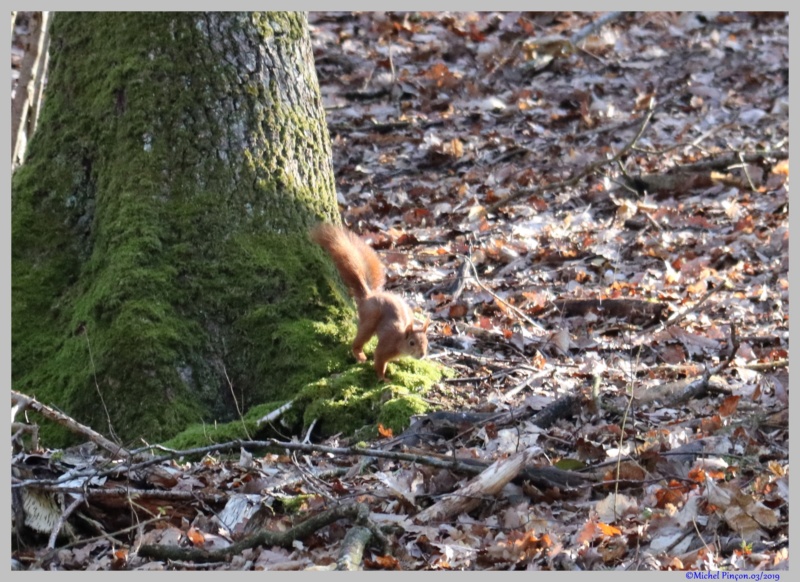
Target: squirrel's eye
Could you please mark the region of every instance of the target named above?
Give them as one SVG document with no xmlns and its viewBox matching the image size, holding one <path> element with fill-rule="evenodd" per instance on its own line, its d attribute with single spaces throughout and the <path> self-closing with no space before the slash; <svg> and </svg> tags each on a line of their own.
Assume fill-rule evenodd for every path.
<svg viewBox="0 0 800 582">
<path fill-rule="evenodd" d="M 413 346 L 415 345 L 415 341 L 413 340 L 412 339 L 409 343 L 409 345 Z"/>
</svg>

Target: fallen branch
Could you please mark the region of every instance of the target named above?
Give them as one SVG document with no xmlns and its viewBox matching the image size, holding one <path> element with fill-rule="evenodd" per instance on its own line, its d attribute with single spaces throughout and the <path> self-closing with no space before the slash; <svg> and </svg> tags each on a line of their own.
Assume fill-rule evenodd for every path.
<svg viewBox="0 0 800 582">
<path fill-rule="evenodd" d="M 459 459 L 431 454 L 419 454 L 372 448 L 346 447 L 335 447 L 295 442 L 284 442 L 271 439 L 264 441 L 243 441 L 239 440 L 193 449 L 172 452 L 167 455 L 135 465 L 137 469 L 172 458 L 200 456 L 213 452 L 274 448 L 310 453 L 316 452 L 333 456 L 357 456 L 382 458 L 419 464 L 470 474 L 478 474 L 487 468 L 490 463 L 473 459 Z M 571 471 L 565 471 L 552 467 L 527 467 L 523 472 L 524 478 L 540 483 L 544 486 L 579 486 L 586 478 Z M 556 415 L 562 415 L 575 404 L 574 397 L 566 397 L 558 400 L 534 416 L 533 421 L 541 424 L 551 421 Z M 12 488 L 29 487 L 66 492 L 73 490 L 58 486 L 58 480 L 30 480 L 22 482 L 12 483 Z M 125 488 L 126 492 L 143 496 L 182 499 L 183 492 L 148 490 L 133 490 Z M 112 489 L 91 490 L 81 489 L 86 495 L 111 495 L 118 494 L 123 490 L 116 488 Z M 117 467 L 109 471 L 98 473 L 97 477 L 125 470 L 125 467 Z M 225 500 L 227 496 L 210 496 L 209 501 Z"/>
<path fill-rule="evenodd" d="M 343 541 L 336 566 L 336 571 L 354 571 L 361 570 L 361 564 L 363 557 L 363 553 L 367 545 L 372 538 L 372 533 L 368 528 L 361 526 L 357 526 L 348 530 Z"/>
<path fill-rule="evenodd" d="M 327 526 L 341 519 L 348 519 L 360 525 L 368 523 L 369 509 L 363 502 L 345 505 L 340 505 L 322 512 L 283 532 L 263 531 L 243 539 L 226 548 L 210 551 L 199 548 L 182 548 L 173 546 L 145 545 L 141 546 L 138 551 L 139 556 L 161 560 L 206 562 L 224 560 L 243 551 L 261 545 L 268 546 L 278 546 L 283 548 L 292 549 L 294 542 L 305 538 L 322 528 Z"/>
<path fill-rule="evenodd" d="M 457 492 L 445 497 L 433 505 L 417 514 L 414 518 L 421 523 L 428 523 L 432 521 L 446 520 L 456 515 L 467 512 L 476 507 L 486 497 L 494 497 L 512 480 L 516 477 L 539 449 L 538 447 L 532 447 L 514 454 L 506 459 L 499 460 L 494 463 L 474 479 L 465 487 L 459 488 Z"/>
<path fill-rule="evenodd" d="M 274 421 L 281 417 L 283 413 L 291 409 L 295 401 L 289 401 L 266 415 L 257 421 L 257 426 L 270 422 Z"/>
<path fill-rule="evenodd" d="M 635 397 L 638 403 L 648 403 L 657 400 L 661 401 L 665 406 L 674 407 L 693 399 L 701 398 L 711 390 L 721 393 L 730 393 L 727 389 L 721 386 L 715 386 L 711 384 L 711 377 L 719 374 L 732 364 L 740 344 L 737 338 L 736 326 L 731 324 L 731 336 L 729 353 L 719 365 L 713 369 L 706 369 L 701 376 L 694 378 L 688 378 L 664 384 L 644 390 L 639 390 Z"/>
<path fill-rule="evenodd" d="M 489 413 L 438 411 L 416 417 L 409 428 L 389 442 L 384 443 L 384 448 L 388 449 L 399 444 L 413 447 L 417 445 L 423 436 L 432 436 L 449 439 L 458 438 L 460 432 L 467 425 L 469 432 L 491 423 L 498 427 L 529 420 L 532 424 L 541 428 L 548 428 L 557 420 L 571 414 L 580 399 L 573 395 L 566 395 L 551 403 L 543 409 L 537 412 L 525 405 L 507 410 Z"/>
<path fill-rule="evenodd" d="M 70 493 L 83 495 L 87 498 L 108 498 L 118 497 L 126 499 L 130 498 L 163 500 L 172 501 L 203 501 L 207 503 L 222 503 L 228 500 L 229 493 L 210 493 L 199 491 L 191 491 L 148 489 L 139 489 L 127 487 L 96 488 L 92 489 L 86 487 L 74 486 L 65 487 L 46 483 L 39 483 L 35 480 L 29 480 L 19 483 L 14 483 L 12 487 L 22 487 L 47 492 L 63 494 Z"/>
<path fill-rule="evenodd" d="M 31 409 L 48 419 L 62 426 L 75 433 L 87 438 L 111 454 L 114 458 L 118 458 L 122 457 L 129 458 L 133 457 L 129 451 L 122 446 L 111 441 L 99 433 L 75 420 L 67 415 L 48 406 L 37 401 L 36 399 L 13 390 L 11 392 L 12 402 L 18 405 L 18 411 L 25 409 Z"/>
<path fill-rule="evenodd" d="M 677 166 L 665 172 L 644 174 L 636 176 L 624 175 L 622 179 L 622 185 L 641 194 L 646 192 L 650 194 L 668 194 L 685 193 L 697 189 L 710 187 L 718 183 L 727 183 L 742 188 L 748 188 L 755 191 L 755 186 L 749 174 L 748 165 L 760 162 L 767 158 L 771 158 L 777 161 L 788 159 L 788 152 L 779 152 L 761 151 L 745 155 L 739 152 L 723 157 L 708 159 L 695 163 Z M 720 174 L 715 175 L 714 172 L 726 172 L 737 168 L 742 169 L 747 180 L 743 181 Z"/>
<path fill-rule="evenodd" d="M 784 151 L 756 150 L 755 152 L 740 156 L 738 152 L 725 157 L 704 160 L 694 163 L 681 165 L 676 168 L 677 171 L 686 172 L 696 172 L 716 170 L 726 170 L 733 166 L 740 166 L 744 163 L 750 164 L 758 162 L 765 158 L 769 158 L 779 161 L 788 160 L 788 152 Z"/>
<path fill-rule="evenodd" d="M 19 444 L 20 450 L 24 447 L 21 438 L 23 434 L 30 434 L 30 445 L 31 449 L 35 450 L 39 448 L 38 427 L 39 426 L 16 422 L 12 422 L 11 429 L 14 433 L 11 440 L 12 446 L 15 444 Z M 12 419 L 15 415 L 12 409 Z"/>
<path fill-rule="evenodd" d="M 774 369 L 788 367 L 788 359 L 780 359 L 772 362 L 760 363 L 753 363 L 744 365 L 743 368 L 756 371 L 769 371 Z"/>
</svg>

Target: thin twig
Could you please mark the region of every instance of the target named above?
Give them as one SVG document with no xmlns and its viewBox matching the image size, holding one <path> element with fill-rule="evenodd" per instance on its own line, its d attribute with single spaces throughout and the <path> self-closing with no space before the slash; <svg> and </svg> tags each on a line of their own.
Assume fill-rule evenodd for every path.
<svg viewBox="0 0 800 582">
<path fill-rule="evenodd" d="M 227 373 L 226 367 L 223 362 L 222 366 L 222 370 L 229 387 L 230 392 L 233 400 L 245 435 L 248 439 L 252 438 L 247 428 L 242 411 L 239 405 L 238 399 L 236 397 L 233 385 Z"/>
<path fill-rule="evenodd" d="M 293 451 L 290 456 L 292 463 L 296 468 L 299 474 L 301 479 L 311 491 L 315 491 L 322 496 L 332 502 L 335 502 L 335 498 L 323 488 L 326 484 L 314 475 L 313 470 L 307 456 L 303 458 L 309 466 L 309 468 L 302 467 L 297 458 L 297 452 Z"/>
<path fill-rule="evenodd" d="M 516 314 L 519 318 L 524 320 L 533 327 L 542 331 L 546 331 L 542 326 L 531 319 L 520 310 L 500 297 L 485 285 L 481 282 L 475 266 L 469 257 L 462 255 L 457 255 L 461 258 L 471 267 L 475 283 L 483 290 L 493 297 L 496 301 L 500 302 Z"/>
<path fill-rule="evenodd" d="M 730 349 L 728 357 L 709 373 L 709 376 L 717 375 L 730 365 L 734 360 L 740 346 L 737 335 L 735 323 L 730 323 L 730 337 L 731 335 Z"/>
<path fill-rule="evenodd" d="M 718 285 L 710 290 L 693 305 L 680 312 L 661 324 L 665 330 L 669 326 L 677 325 L 681 321 L 689 314 L 697 310 L 701 305 L 722 288 L 722 285 Z"/>
<path fill-rule="evenodd" d="M 361 88 L 361 92 L 365 92 L 367 91 L 372 79 L 377 66 L 373 66 L 364 81 Z"/>
<path fill-rule="evenodd" d="M 65 549 L 90 543 L 104 539 L 114 539 L 120 535 L 147 525 L 161 521 L 164 521 L 170 519 L 166 516 L 158 516 L 113 532 L 101 534 L 90 538 L 82 539 L 71 542 L 59 547 L 58 549 Z"/>
<path fill-rule="evenodd" d="M 305 437 L 303 441 L 305 443 L 309 443 L 311 442 L 310 438 L 313 430 L 319 419 L 320 418 L 315 418 L 311 423 L 306 433 Z"/>
<path fill-rule="evenodd" d="M 632 408 L 634 399 L 634 383 L 636 380 L 635 368 L 638 368 L 639 360 L 643 346 L 640 345 L 635 359 L 630 361 L 630 372 L 629 395 L 620 425 L 620 434 L 618 444 L 618 448 L 617 463 L 615 469 L 614 502 L 614 512 L 616 518 L 616 500 L 618 493 L 621 472 L 623 443 L 626 435 L 626 424 Z"/>
<path fill-rule="evenodd" d="M 506 65 L 513 56 L 514 52 L 517 47 L 521 42 L 521 39 L 516 39 L 503 58 L 497 61 L 490 71 L 484 76 L 483 81 L 486 82 L 502 67 Z"/>
<path fill-rule="evenodd" d="M 391 76 L 391 83 L 393 87 L 397 82 L 397 77 L 395 69 L 392 50 L 392 45 L 391 41 L 388 44 L 388 56 L 390 68 Z"/>
<path fill-rule="evenodd" d="M 659 150 L 637 146 L 630 148 L 634 151 L 654 155 L 662 155 L 679 148 L 688 147 L 698 147 L 700 143 L 719 131 L 726 128 L 736 126 L 733 122 L 716 125 L 690 142 L 680 142 Z"/>
<path fill-rule="evenodd" d="M 491 213 L 495 212 L 500 208 L 522 197 L 538 195 L 550 190 L 567 188 L 575 185 L 584 178 L 594 173 L 601 168 L 614 163 L 629 151 L 636 144 L 643 134 L 655 111 L 655 99 L 651 99 L 647 113 L 640 124 L 636 133 L 630 141 L 623 146 L 613 157 L 596 161 L 588 165 L 581 171 L 567 179 L 557 182 L 546 184 L 537 188 L 519 190 L 496 202 L 487 208 L 487 213 Z"/>
<path fill-rule="evenodd" d="M 592 22 L 582 28 L 570 37 L 570 42 L 574 45 L 578 44 L 597 30 L 610 23 L 622 17 L 624 13 L 619 11 L 611 11 L 604 14 Z"/>
<path fill-rule="evenodd" d="M 114 431 L 110 415 L 97 379 L 96 370 L 96 366 L 94 360 L 89 337 L 88 330 L 85 324 L 81 324 L 81 332 L 84 336 L 86 340 L 88 352 L 90 360 L 95 388 L 99 398 L 106 417 L 109 433 L 118 444 L 120 440 Z"/>
<path fill-rule="evenodd" d="M 756 192 L 757 190 L 751 178 L 747 165 L 745 161 L 743 152 L 739 151 L 737 155 L 741 163 L 741 167 L 744 173 L 752 192 Z"/>
<path fill-rule="evenodd" d="M 76 499 L 63 511 L 53 528 L 50 535 L 47 547 L 49 549 L 54 549 L 56 544 L 57 536 L 69 517 L 85 499 L 82 495 L 78 495 Z"/>
</svg>

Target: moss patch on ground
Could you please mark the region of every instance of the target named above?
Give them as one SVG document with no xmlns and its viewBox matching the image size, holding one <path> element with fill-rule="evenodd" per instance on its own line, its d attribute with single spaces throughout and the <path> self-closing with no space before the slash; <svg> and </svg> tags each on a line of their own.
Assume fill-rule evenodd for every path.
<svg viewBox="0 0 800 582">
<path fill-rule="evenodd" d="M 338 434 L 349 435 L 357 434 L 361 439 L 375 439 L 378 435 L 378 424 L 390 429 L 396 434 L 407 428 L 412 416 L 429 412 L 430 406 L 422 397 L 440 378 L 453 376 L 453 372 L 436 363 L 405 358 L 389 363 L 389 384 L 378 381 L 370 362 L 354 364 L 348 351 L 343 362 L 344 370 L 307 384 L 292 401 L 294 405 L 274 423 L 275 427 L 255 424 L 262 418 L 288 401 L 275 402 L 254 406 L 241 420 L 212 426 L 205 424 L 195 424 L 165 444 L 171 448 L 185 449 L 244 438 L 280 437 L 281 433 L 300 434 L 315 422 L 313 434 L 317 438 Z"/>
</svg>

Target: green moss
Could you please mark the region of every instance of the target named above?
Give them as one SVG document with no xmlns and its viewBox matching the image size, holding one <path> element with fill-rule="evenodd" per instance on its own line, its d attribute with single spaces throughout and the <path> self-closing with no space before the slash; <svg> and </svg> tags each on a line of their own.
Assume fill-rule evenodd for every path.
<svg viewBox="0 0 800 582">
<path fill-rule="evenodd" d="M 307 22 L 304 15 L 299 12 L 258 12 L 253 14 L 252 18 L 259 31 L 264 38 L 278 41 L 285 38 L 294 41 L 303 37 L 306 33 Z"/>
<path fill-rule="evenodd" d="M 350 365 L 346 371 L 309 384 L 298 395 L 295 401 L 297 405 L 289 419 L 294 418 L 301 420 L 304 429 L 316 421 L 315 434 L 329 435 L 338 433 L 352 434 L 366 425 L 375 425 L 376 420 L 395 430 L 401 430 L 408 426 L 410 415 L 423 413 L 428 410 L 428 404 L 420 397 L 446 372 L 439 365 L 426 361 L 406 359 L 390 362 L 388 369 L 389 384 L 380 382 L 376 376 L 371 362 Z"/>
<path fill-rule="evenodd" d="M 240 420 L 223 423 L 198 423 L 190 426 L 163 444 L 167 447 L 179 450 L 184 450 L 214 444 L 228 442 L 239 439 L 246 439 L 258 431 L 254 420 Z"/>
<path fill-rule="evenodd" d="M 284 496 L 278 496 L 287 514 L 298 514 L 303 511 L 308 509 L 307 502 L 316 496 L 305 494 L 307 495 Z"/>
<path fill-rule="evenodd" d="M 416 395 L 403 395 L 391 399 L 383 405 L 378 420 L 380 424 L 398 434 L 408 427 L 410 418 L 415 415 L 423 414 L 429 410 L 429 405 L 423 399 Z"/>
</svg>

